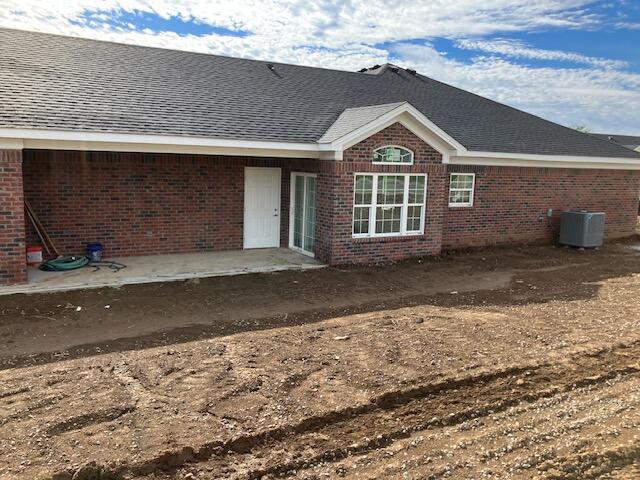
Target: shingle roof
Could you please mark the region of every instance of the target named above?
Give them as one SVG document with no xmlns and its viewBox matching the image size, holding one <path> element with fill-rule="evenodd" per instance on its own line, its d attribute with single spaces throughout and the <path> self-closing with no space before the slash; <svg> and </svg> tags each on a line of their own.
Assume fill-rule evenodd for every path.
<svg viewBox="0 0 640 480">
<path fill-rule="evenodd" d="M 615 134 L 601 134 L 595 133 L 591 134 L 599 138 L 607 140 L 612 141 L 623 146 L 632 150 L 637 149 L 640 145 L 640 136 L 619 135 Z"/>
<path fill-rule="evenodd" d="M 374 75 L 283 64 L 270 64 L 266 62 L 129 45 L 0 28 L 0 127 L 115 132 L 196 136 L 218 138 L 305 142 L 316 142 L 346 109 L 408 101 L 439 127 L 470 150 L 496 152 L 639 158 L 635 153 L 609 142 L 564 127 L 429 78 L 396 68 L 382 67 Z"/>
<path fill-rule="evenodd" d="M 366 125 L 387 113 L 406 103 L 407 102 L 398 102 L 389 104 L 350 108 L 345 109 L 338 118 L 328 129 L 318 141 L 329 143 L 337 139 Z"/>
</svg>

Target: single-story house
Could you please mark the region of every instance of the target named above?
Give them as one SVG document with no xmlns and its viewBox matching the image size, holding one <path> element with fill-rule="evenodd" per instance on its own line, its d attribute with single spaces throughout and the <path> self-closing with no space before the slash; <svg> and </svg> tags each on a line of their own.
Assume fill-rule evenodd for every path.
<svg viewBox="0 0 640 480">
<path fill-rule="evenodd" d="M 640 152 L 640 136 L 621 135 L 615 134 L 602 134 L 594 133 L 593 135 L 600 138 L 619 144 L 623 146 L 628 149 Z"/>
<path fill-rule="evenodd" d="M 23 200 L 27 199 L 59 248 L 68 254 L 83 253 L 88 242 L 101 241 L 111 256 L 283 247 L 294 249 L 328 264 L 385 262 L 465 247 L 551 240 L 553 231 L 547 216 L 548 210 L 586 209 L 606 212 L 606 237 L 624 237 L 634 233 L 640 186 L 640 155 L 619 145 L 559 125 L 424 76 L 418 72 L 388 64 L 350 72 L 129 45 L 2 28 L 0 40 L 0 285 L 26 282 L 25 245 L 39 241 L 25 215 Z"/>
</svg>

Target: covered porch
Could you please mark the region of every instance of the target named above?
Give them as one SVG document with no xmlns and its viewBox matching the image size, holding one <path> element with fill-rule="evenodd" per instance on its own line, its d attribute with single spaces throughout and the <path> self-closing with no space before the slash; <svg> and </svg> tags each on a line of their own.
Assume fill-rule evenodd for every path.
<svg viewBox="0 0 640 480">
<path fill-rule="evenodd" d="M 105 267 L 95 268 L 90 265 L 76 270 L 61 272 L 45 272 L 30 266 L 27 273 L 28 279 L 26 284 L 4 286 L 0 286 L 0 296 L 21 293 L 41 293 L 92 288 L 117 287 L 125 285 L 205 278 L 210 277 L 295 270 L 315 269 L 325 267 L 322 263 L 309 256 L 287 248 L 266 248 L 249 250 L 171 254 L 108 258 L 108 260 L 127 266 L 117 271 Z"/>
<path fill-rule="evenodd" d="M 6 217 L 5 228 L 0 230 L 0 294 L 65 290 L 238 274 L 319 267 L 323 262 L 315 260 L 315 220 L 317 159 L 168 153 L 45 149 L 0 150 L 1 203 L 11 207 L 0 213 Z M 23 201 L 28 201 L 55 248 L 45 255 L 45 260 L 61 255 L 83 256 L 89 243 L 98 242 L 104 246 L 104 259 L 128 265 L 118 272 L 106 268 L 96 271 L 90 268 L 61 273 L 42 272 L 34 268 L 26 268 L 25 247 L 43 245 L 43 236 L 24 209 Z"/>
</svg>

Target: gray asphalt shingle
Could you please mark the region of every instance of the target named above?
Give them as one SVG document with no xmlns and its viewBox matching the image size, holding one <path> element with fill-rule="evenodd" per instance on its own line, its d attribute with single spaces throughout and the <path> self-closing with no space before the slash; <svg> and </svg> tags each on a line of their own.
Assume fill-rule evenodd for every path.
<svg viewBox="0 0 640 480">
<path fill-rule="evenodd" d="M 593 133 L 592 135 L 605 140 L 614 142 L 623 146 L 629 149 L 634 150 L 640 147 L 640 136 L 623 135 L 613 134 L 605 134 Z"/>
<path fill-rule="evenodd" d="M 421 75 L 414 75 L 402 69 L 380 68 L 376 75 L 274 63 L 273 72 L 267 62 L 121 44 L 0 28 L 0 127 L 71 130 L 196 136 L 218 138 L 305 142 L 317 141 L 345 109 L 407 101 L 469 150 L 496 152 L 640 158 L 637 154 L 611 142 L 578 132 Z"/>
</svg>

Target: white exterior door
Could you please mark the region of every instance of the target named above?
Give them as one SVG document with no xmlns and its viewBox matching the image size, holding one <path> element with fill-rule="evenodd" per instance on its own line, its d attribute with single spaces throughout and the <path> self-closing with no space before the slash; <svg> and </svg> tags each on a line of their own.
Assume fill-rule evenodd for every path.
<svg viewBox="0 0 640 480">
<path fill-rule="evenodd" d="M 245 167 L 244 217 L 244 249 L 280 247 L 280 204 L 281 194 L 280 190 L 281 180 L 281 168 Z"/>
</svg>

